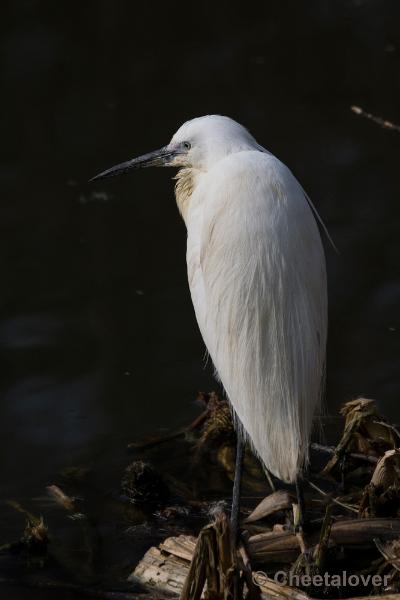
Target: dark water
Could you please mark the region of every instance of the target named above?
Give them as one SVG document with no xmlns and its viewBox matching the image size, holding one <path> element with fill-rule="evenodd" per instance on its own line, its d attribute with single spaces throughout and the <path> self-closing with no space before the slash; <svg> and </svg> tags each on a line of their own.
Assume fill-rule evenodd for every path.
<svg viewBox="0 0 400 600">
<path fill-rule="evenodd" d="M 30 506 L 65 465 L 91 464 L 98 489 L 116 486 L 127 459 L 124 445 L 145 433 L 186 423 L 198 412 L 192 401 L 198 389 L 215 389 L 211 369 L 203 366 L 204 347 L 194 320 L 185 274 L 185 231 L 174 204 L 170 170 L 136 172 L 132 177 L 93 186 L 85 183 L 90 176 L 111 165 L 165 144 L 181 123 L 191 117 L 211 113 L 227 114 L 248 126 L 260 142 L 290 166 L 311 196 L 341 252 L 337 255 L 327 246 L 330 304 L 330 327 L 327 398 L 332 414 L 343 401 L 360 394 L 376 398 L 382 411 L 393 420 L 400 420 L 399 331 L 400 194 L 398 160 L 400 136 L 350 113 L 353 104 L 400 123 L 400 5 L 394 0 L 377 0 L 240 3 L 141 3 L 105 0 L 82 2 L 23 0 L 2 6 L 1 31 L 0 262 L 1 268 L 0 322 L 1 415 L 0 494 L 3 499 L 14 498 Z M 21 518 L 4 508 L 0 538 L 6 541 L 20 535 Z"/>
</svg>

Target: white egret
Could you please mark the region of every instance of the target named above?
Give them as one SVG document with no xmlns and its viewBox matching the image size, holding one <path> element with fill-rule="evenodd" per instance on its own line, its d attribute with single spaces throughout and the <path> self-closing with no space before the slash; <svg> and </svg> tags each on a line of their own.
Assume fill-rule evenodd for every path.
<svg viewBox="0 0 400 600">
<path fill-rule="evenodd" d="M 325 258 L 316 219 L 320 221 L 315 209 L 299 183 L 287 167 L 258 143 L 244 127 L 227 117 L 214 115 L 192 119 L 180 127 L 168 145 L 156 151 L 120 164 L 97 175 L 94 180 L 126 173 L 138 167 L 157 166 L 179 167 L 175 189 L 177 205 L 187 227 L 187 262 L 189 286 L 198 324 L 207 349 L 235 413 L 238 438 L 247 440 L 265 468 L 285 482 L 294 483 L 308 460 L 308 450 L 313 418 L 323 390 L 327 331 L 327 291 Z M 239 493 L 238 481 L 242 446 L 238 443 L 236 478 L 236 505 Z M 233 519 L 237 521 L 238 506 L 233 507 Z"/>
</svg>

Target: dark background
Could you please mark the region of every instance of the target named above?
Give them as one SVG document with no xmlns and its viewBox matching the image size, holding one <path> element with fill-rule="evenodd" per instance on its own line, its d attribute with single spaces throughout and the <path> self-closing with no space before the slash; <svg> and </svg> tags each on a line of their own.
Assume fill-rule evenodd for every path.
<svg viewBox="0 0 400 600">
<path fill-rule="evenodd" d="M 360 394 L 376 398 L 382 411 L 391 419 L 399 420 L 399 237 L 400 225 L 399 160 L 400 136 L 350 112 L 351 104 L 399 123 L 400 119 L 400 5 L 397 0 L 220 2 L 38 1 L 10 2 L 2 6 L 0 26 L 1 89 L 0 204 L 0 369 L 1 497 L 26 499 L 39 494 L 60 466 L 87 458 L 102 465 L 102 477 L 113 479 L 114 454 L 122 455 L 125 443 L 147 432 L 181 425 L 198 413 L 193 401 L 198 389 L 216 388 L 210 367 L 204 368 L 204 347 L 194 319 L 185 273 L 185 230 L 174 204 L 172 170 L 146 170 L 120 180 L 88 185 L 87 178 L 112 165 L 165 144 L 186 119 L 210 113 L 227 114 L 247 126 L 259 142 L 289 165 L 312 198 L 338 247 L 339 256 L 326 244 L 330 306 L 327 391 L 328 408 L 333 415 L 342 402 Z M 12 521 L 6 520 L 4 535 L 14 532 Z"/>
</svg>

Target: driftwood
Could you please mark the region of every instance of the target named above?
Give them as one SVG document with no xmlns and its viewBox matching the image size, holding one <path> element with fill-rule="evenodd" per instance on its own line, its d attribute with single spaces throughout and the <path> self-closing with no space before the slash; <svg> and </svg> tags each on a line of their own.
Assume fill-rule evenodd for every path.
<svg viewBox="0 0 400 600">
<path fill-rule="evenodd" d="M 226 517 L 203 528 L 197 540 L 190 537 L 167 538 L 159 547 L 150 549 L 136 569 L 132 577 L 151 588 L 180 594 L 181 600 L 223 600 L 241 598 L 253 598 L 297 600 L 315 600 L 303 590 L 281 585 L 261 572 L 263 581 L 255 581 L 250 562 L 271 573 L 275 567 L 296 574 L 312 573 L 320 574 L 335 556 L 342 555 L 342 549 L 347 550 L 346 558 L 358 551 L 356 564 L 360 565 L 360 558 L 365 549 L 365 573 L 376 569 L 376 574 L 387 573 L 391 584 L 384 588 L 374 584 L 373 591 L 398 591 L 400 577 L 394 572 L 399 570 L 400 518 L 400 485 L 396 462 L 400 452 L 395 448 L 399 432 L 380 416 L 373 400 L 359 398 L 345 404 L 341 412 L 346 421 L 343 436 L 335 449 L 314 444 L 314 449 L 329 454 L 329 461 L 321 473 L 330 479 L 330 491 L 325 491 L 311 481 L 307 482 L 322 498 L 308 497 L 308 513 L 312 515 L 313 526 L 297 533 L 283 523 L 296 522 L 295 514 L 279 514 L 297 506 L 294 494 L 286 490 L 275 491 L 263 499 L 242 522 L 250 530 L 242 534 L 246 545 L 239 545 L 238 553 L 232 553 L 226 533 L 229 527 Z M 201 437 L 201 442 L 213 442 L 211 446 L 227 474 L 231 476 L 234 454 L 230 436 L 232 430 L 229 411 L 216 403 Z M 346 485 L 346 477 L 351 474 L 354 480 L 360 468 L 364 470 L 362 477 L 371 483 L 362 486 Z M 381 557 L 374 562 L 370 561 L 371 552 L 380 552 Z M 256 523 L 269 516 L 269 525 Z M 306 585 L 306 590 L 316 594 L 316 588 Z"/>
<path fill-rule="evenodd" d="M 340 546 L 374 548 L 374 537 L 387 541 L 400 537 L 400 519 L 383 519 L 363 519 L 338 521 L 332 525 L 330 533 L 330 543 Z M 296 559 L 299 552 L 298 540 L 295 534 L 289 531 L 285 532 L 273 531 L 249 537 L 248 546 L 250 555 L 254 562 L 267 562 L 271 563 L 290 562 Z M 308 542 L 315 545 L 318 541 L 318 534 L 313 534 Z"/>
<path fill-rule="evenodd" d="M 226 517 L 223 513 L 217 516 L 214 522 L 202 529 L 197 539 L 187 536 L 180 536 L 176 538 L 168 538 L 157 548 L 150 548 L 128 579 L 132 581 L 149 586 L 153 589 L 173 593 L 180 596 L 181 600 L 199 600 L 202 596 L 205 585 L 207 590 L 207 599 L 212 600 L 230 598 L 234 600 L 239 597 L 239 583 L 237 579 L 236 558 L 232 554 L 229 523 Z"/>
<path fill-rule="evenodd" d="M 184 554 L 186 558 L 180 558 L 175 555 L 169 554 L 167 550 L 162 551 L 158 548 L 150 548 L 129 579 L 145 585 L 153 592 L 165 592 L 181 597 L 185 579 L 189 571 L 190 557 L 188 553 L 191 548 L 194 552 L 195 544 L 194 538 L 187 536 L 179 536 L 179 538 L 169 538 L 161 545 L 178 554 Z M 260 600 L 315 600 L 312 596 L 301 590 L 278 583 L 261 572 L 255 571 L 252 576 L 260 592 Z M 400 600 L 400 594 L 385 594 L 385 600 Z M 371 596 L 357 597 L 357 600 L 369 600 Z M 354 597 L 348 600 L 355 600 Z"/>
<path fill-rule="evenodd" d="M 130 581 L 139 583 L 161 592 L 171 593 L 177 595 L 181 593 L 185 581 L 189 572 L 190 561 L 165 552 L 155 547 L 151 547 L 144 556 L 128 579 Z"/>
<path fill-rule="evenodd" d="M 159 548 L 165 553 L 170 554 L 179 558 L 189 561 L 191 561 L 195 548 L 197 539 L 193 536 L 181 535 L 177 537 L 171 537 L 166 539 L 160 544 Z"/>
<path fill-rule="evenodd" d="M 227 517 L 219 513 L 212 523 L 203 528 L 197 538 L 190 536 L 168 537 L 157 547 L 150 548 L 129 578 L 128 588 L 120 586 L 120 575 L 113 588 L 114 572 L 101 580 L 110 584 L 109 590 L 87 582 L 100 582 L 99 571 L 104 565 L 98 558 L 99 541 L 94 521 L 90 516 L 90 502 L 85 503 L 85 514 L 77 513 L 80 498 L 76 480 L 72 488 L 64 478 L 61 486 L 54 484 L 46 489 L 55 504 L 64 510 L 68 525 L 75 528 L 72 548 L 50 543 L 52 532 L 47 532 L 47 520 L 34 515 L 14 501 L 7 503 L 23 516 L 26 524 L 19 541 L 1 545 L 1 555 L 26 563 L 28 570 L 20 579 L 0 577 L 0 584 L 73 591 L 82 596 L 111 600 L 164 600 L 178 596 L 185 600 L 315 600 L 314 595 L 329 598 L 345 597 L 358 592 L 374 594 L 392 592 L 384 600 L 400 600 L 400 565 L 400 451 L 397 447 L 400 437 L 398 430 L 379 415 L 372 400 L 358 399 L 345 405 L 342 413 L 346 420 L 344 435 L 336 448 L 314 445 L 314 449 L 327 455 L 328 464 L 323 471 L 328 477 L 327 485 L 320 483 L 311 469 L 307 492 L 307 521 L 303 529 L 294 533 L 293 525 L 296 521 L 295 496 L 285 489 L 275 492 L 262 499 L 254 494 L 259 488 L 264 495 L 268 489 L 264 475 L 247 447 L 244 464 L 244 479 L 246 494 L 242 495 L 242 524 L 246 529 L 239 537 L 237 552 L 232 552 Z M 149 546 L 154 537 L 152 531 L 161 521 L 167 532 L 179 532 L 183 521 L 184 530 L 190 532 L 202 522 L 215 499 L 228 496 L 227 477 L 232 477 L 235 454 L 234 430 L 228 405 L 213 393 L 206 396 L 207 409 L 183 433 L 192 432 L 184 441 L 183 466 L 191 459 L 190 471 L 165 476 L 162 465 L 168 453 L 156 447 L 178 436 L 172 435 L 152 443 L 153 452 L 131 463 L 124 472 L 118 497 L 107 505 L 134 524 L 126 530 L 134 532 L 138 516 L 149 521 Z M 334 575 L 345 567 L 344 583 L 315 584 L 291 577 Z M 353 587 L 347 578 L 347 567 L 349 575 L 377 575 L 384 583 L 362 580 L 363 589 Z M 46 579 L 47 562 L 51 568 L 55 563 L 69 576 L 59 581 Z M 287 581 L 299 588 L 281 585 L 279 572 L 287 576 Z M 210 464 L 210 494 L 205 479 Z M 32 577 L 33 569 L 39 567 L 38 577 Z M 215 474 L 211 473 L 211 464 L 218 468 Z M 79 547 L 75 542 L 75 536 L 80 535 Z"/>
<path fill-rule="evenodd" d="M 229 546 L 229 536 L 220 531 L 218 536 L 214 523 L 203 529 L 197 541 L 192 536 L 181 536 L 167 539 L 157 548 L 150 548 L 131 575 L 130 580 L 160 591 L 174 593 L 182 598 L 200 598 L 206 581 L 208 589 L 214 592 L 207 597 L 218 598 L 221 590 L 232 585 L 228 580 L 231 576 L 231 558 Z M 339 521 L 329 526 L 329 536 L 322 539 L 316 534 L 310 536 L 308 542 L 314 545 L 321 544 L 330 546 L 334 545 L 351 547 L 375 548 L 376 537 L 383 543 L 400 537 L 400 519 L 359 519 Z M 272 531 L 250 537 L 246 544 L 250 559 L 255 563 L 285 563 L 294 561 L 299 555 L 300 551 L 298 538 L 291 532 Z M 294 600 L 304 600 L 308 595 L 294 588 L 289 588 L 267 578 L 262 585 L 257 581 L 263 595 L 270 597 L 288 598 Z M 395 600 L 400 600 L 399 594 Z"/>
<path fill-rule="evenodd" d="M 260 591 L 260 600 L 314 600 L 306 592 L 290 586 L 280 584 L 268 577 L 262 572 L 253 572 L 253 577 Z"/>
</svg>

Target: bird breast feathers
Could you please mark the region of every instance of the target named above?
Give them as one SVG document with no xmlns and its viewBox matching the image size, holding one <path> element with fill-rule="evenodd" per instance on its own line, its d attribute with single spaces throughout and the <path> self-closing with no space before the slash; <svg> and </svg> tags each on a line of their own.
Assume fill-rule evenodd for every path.
<svg viewBox="0 0 400 600">
<path fill-rule="evenodd" d="M 194 172 L 192 168 L 184 168 L 179 170 L 177 174 L 174 178 L 176 180 L 175 189 L 175 194 L 178 208 L 183 218 L 186 220 L 188 205 L 190 197 L 192 194 L 194 186 Z"/>
<path fill-rule="evenodd" d="M 240 152 L 225 159 L 200 178 L 190 197 L 186 221 L 188 232 L 187 260 L 190 290 L 199 326 L 208 350 L 233 407 L 263 464 L 283 480 L 292 481 L 300 466 L 307 458 L 307 447 L 312 413 L 320 397 L 325 357 L 326 327 L 326 299 L 325 260 L 318 228 L 301 186 L 286 167 L 271 155 L 258 152 Z"/>
</svg>

